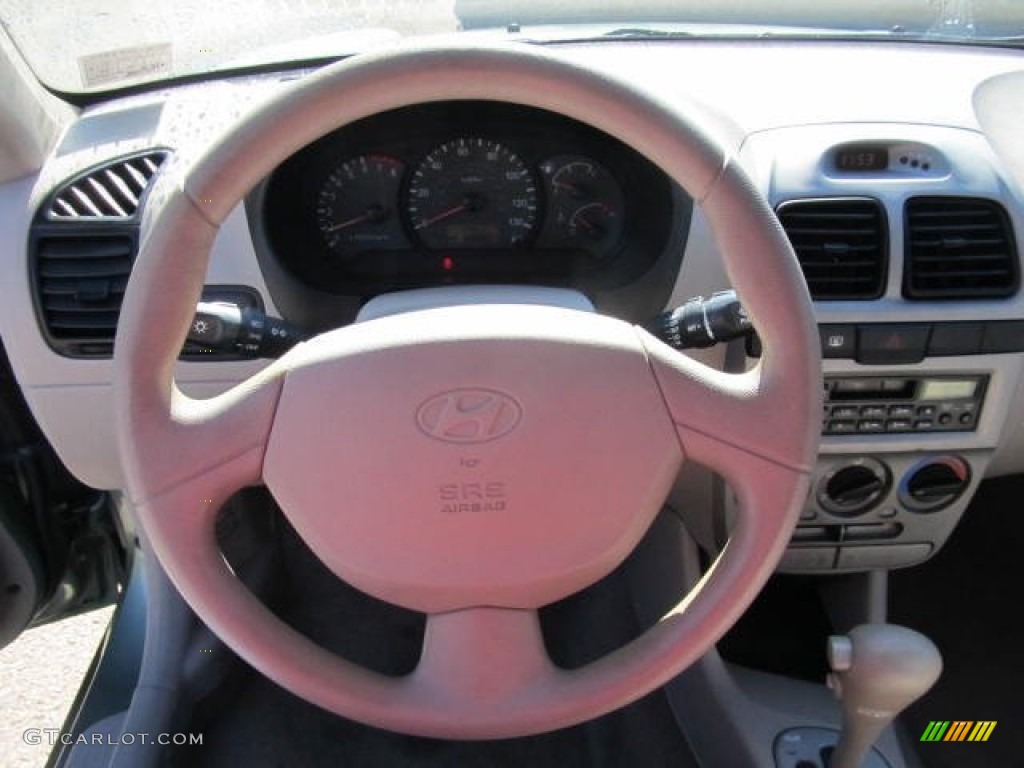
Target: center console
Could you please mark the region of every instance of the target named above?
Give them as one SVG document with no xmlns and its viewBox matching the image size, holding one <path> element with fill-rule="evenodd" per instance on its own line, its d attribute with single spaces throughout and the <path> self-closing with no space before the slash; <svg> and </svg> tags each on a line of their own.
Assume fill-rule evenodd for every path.
<svg viewBox="0 0 1024 768">
<path fill-rule="evenodd" d="M 913 566 L 935 554 L 951 534 L 1007 437 L 1021 431 L 1018 385 L 1024 372 L 1024 297 L 1021 293 L 1020 233 L 1024 231 L 1024 209 L 982 137 L 961 129 L 939 126 L 857 123 L 782 127 L 749 136 L 741 157 L 778 215 L 806 277 L 820 329 L 824 405 L 819 456 L 801 517 L 779 571 L 829 574 Z M 751 365 L 757 349 L 748 345 L 745 363 Z"/>
<path fill-rule="evenodd" d="M 926 356 L 913 366 L 863 364 L 853 354 L 848 358 L 824 357 L 821 451 L 802 515 L 778 570 L 791 573 L 835 573 L 898 568 L 919 564 L 937 552 L 952 532 L 987 470 L 1014 397 L 1010 383 L 1021 373 L 1020 354 L 1004 353 Z M 832 335 L 822 330 L 823 353 Z"/>
</svg>

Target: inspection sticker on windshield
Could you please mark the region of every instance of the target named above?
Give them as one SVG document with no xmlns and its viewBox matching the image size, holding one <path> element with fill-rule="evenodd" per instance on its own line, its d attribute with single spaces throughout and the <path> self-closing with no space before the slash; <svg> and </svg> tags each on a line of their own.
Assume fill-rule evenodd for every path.
<svg viewBox="0 0 1024 768">
<path fill-rule="evenodd" d="M 172 70 L 172 47 L 170 43 L 157 44 L 118 49 L 79 57 L 79 65 L 84 87 L 92 88 L 133 79 L 169 76 Z"/>
</svg>

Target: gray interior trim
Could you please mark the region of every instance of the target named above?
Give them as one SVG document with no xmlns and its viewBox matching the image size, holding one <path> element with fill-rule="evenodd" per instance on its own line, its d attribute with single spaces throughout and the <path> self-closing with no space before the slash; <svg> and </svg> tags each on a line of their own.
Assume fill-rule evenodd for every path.
<svg viewBox="0 0 1024 768">
<path fill-rule="evenodd" d="M 1015 182 L 1018 196 L 1024 189 L 1024 146 L 1019 139 L 1024 101 L 1024 70 L 994 76 L 980 83 L 974 92 L 973 104 L 977 119 L 983 130 L 985 136 Z"/>
<path fill-rule="evenodd" d="M 0 26 L 0 90 L 5 94 L 0 104 L 0 183 L 26 176 L 39 169 L 66 124 L 73 119 L 74 111 L 45 91 L 33 75 L 5 29 Z"/>
<path fill-rule="evenodd" d="M 483 285 L 479 286 L 455 286 L 405 291 L 382 295 L 372 299 L 361 308 L 355 322 L 362 322 L 393 315 L 441 307 L 487 304 L 501 304 L 558 306 L 579 311 L 594 312 L 594 306 L 585 296 L 577 291 L 537 286 L 512 286 Z"/>
</svg>

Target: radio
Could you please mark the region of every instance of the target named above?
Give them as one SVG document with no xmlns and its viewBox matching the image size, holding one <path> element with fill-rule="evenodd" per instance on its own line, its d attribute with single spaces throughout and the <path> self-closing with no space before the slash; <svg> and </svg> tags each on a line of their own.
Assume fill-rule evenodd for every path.
<svg viewBox="0 0 1024 768">
<path fill-rule="evenodd" d="M 915 433 L 945 431 L 974 431 L 976 427 L 988 382 L 987 375 L 909 377 L 831 376 L 824 380 L 824 409 L 822 433 L 826 435 L 894 433 Z"/>
</svg>

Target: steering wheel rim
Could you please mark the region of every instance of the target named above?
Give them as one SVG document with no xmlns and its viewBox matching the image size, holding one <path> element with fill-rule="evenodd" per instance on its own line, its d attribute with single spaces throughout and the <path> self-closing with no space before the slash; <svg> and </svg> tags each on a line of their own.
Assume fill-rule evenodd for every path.
<svg viewBox="0 0 1024 768">
<path fill-rule="evenodd" d="M 802 505 L 817 447 L 821 396 L 818 342 L 808 293 L 790 246 L 770 209 L 738 166 L 694 117 L 662 104 L 620 80 L 577 67 L 559 57 L 528 47 L 416 47 L 353 58 L 312 75 L 253 113 L 191 165 L 161 178 L 148 203 L 144 239 L 125 297 L 115 347 L 115 394 L 126 483 L 149 541 L 171 579 L 199 616 L 238 654 L 274 681 L 327 710 L 377 726 L 432 737 L 500 738 L 546 731 L 599 716 L 660 686 L 702 655 L 746 609 L 780 559 Z M 730 277 L 763 340 L 764 355 L 753 371 L 726 375 L 678 354 L 638 329 L 611 319 L 549 308 L 517 308 L 514 329 L 496 308 L 471 307 L 420 313 L 418 347 L 454 351 L 449 379 L 409 384 L 412 410 L 395 416 L 396 425 L 417 419 L 433 395 L 462 392 L 471 357 L 456 348 L 473 342 L 514 344 L 526 359 L 535 354 L 566 361 L 554 379 L 612 361 L 626 388 L 648 392 L 633 402 L 644 430 L 626 424 L 634 413 L 610 422 L 609 430 L 630 431 L 630 447 L 643 452 L 646 434 L 659 447 L 653 477 L 641 477 L 637 462 L 624 470 L 630 481 L 597 488 L 591 496 L 638 493 L 646 498 L 636 520 L 609 513 L 601 536 L 587 540 L 581 563 L 569 563 L 565 547 L 546 543 L 536 579 L 512 562 L 490 568 L 453 543 L 455 562 L 509 578 L 503 591 L 492 584 L 452 585 L 452 570 L 431 582 L 422 556 L 410 572 L 354 573 L 357 587 L 430 613 L 420 667 L 406 678 L 385 678 L 334 656 L 277 620 L 234 578 L 216 547 L 215 511 L 233 491 L 265 479 L 300 533 L 336 573 L 346 570 L 337 525 L 303 513 L 303 487 L 292 457 L 300 436 L 282 413 L 313 429 L 315 416 L 295 404 L 312 396 L 323 406 L 325 376 L 334 385 L 348 370 L 376 374 L 416 350 L 393 317 L 320 336 L 218 398 L 196 402 L 174 387 L 173 368 L 198 300 L 217 227 L 252 187 L 294 151 L 337 128 L 377 112 L 421 102 L 450 99 L 500 100 L 546 109 L 589 123 L 644 153 L 702 204 Z M 625 557 L 659 507 L 684 456 L 721 473 L 738 497 L 738 518 L 730 541 L 701 582 L 653 628 L 623 648 L 576 671 L 557 670 L 544 653 L 535 608 L 600 578 Z M 500 394 L 530 386 L 539 369 L 516 372 L 505 366 Z M 541 394 L 528 403 L 530 413 L 545 413 L 546 402 Z M 611 399 L 590 401 L 596 413 L 614 410 Z M 668 431 L 655 423 L 660 408 Z"/>
</svg>

